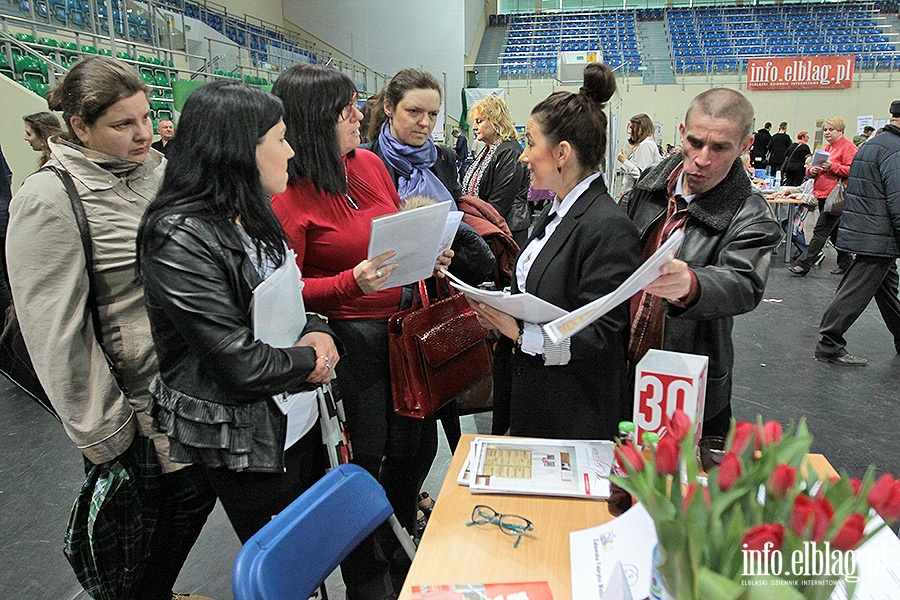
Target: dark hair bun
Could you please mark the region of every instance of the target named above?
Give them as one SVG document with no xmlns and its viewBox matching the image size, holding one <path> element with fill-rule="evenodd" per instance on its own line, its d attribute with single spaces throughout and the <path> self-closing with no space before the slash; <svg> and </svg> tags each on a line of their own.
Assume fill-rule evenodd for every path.
<svg viewBox="0 0 900 600">
<path fill-rule="evenodd" d="M 615 75 L 611 69 L 604 63 L 595 62 L 587 65 L 584 70 L 583 79 L 583 85 L 580 89 L 579 93 L 594 101 L 602 104 L 608 101 L 612 96 L 616 90 L 616 84 Z"/>
<path fill-rule="evenodd" d="M 57 85 L 59 86 L 56 87 L 48 93 L 46 98 L 49 110 L 60 112 L 63 111 L 61 86 Z"/>
</svg>

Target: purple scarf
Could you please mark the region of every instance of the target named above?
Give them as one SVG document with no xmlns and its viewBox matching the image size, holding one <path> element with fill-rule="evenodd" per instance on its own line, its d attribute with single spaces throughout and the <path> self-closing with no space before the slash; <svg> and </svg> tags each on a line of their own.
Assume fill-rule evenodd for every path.
<svg viewBox="0 0 900 600">
<path fill-rule="evenodd" d="M 425 196 L 438 201 L 452 201 L 453 199 L 449 191 L 440 180 L 429 169 L 437 162 L 438 150 L 432 139 L 428 138 L 422 146 L 415 147 L 404 144 L 394 138 L 390 132 L 390 125 L 387 121 L 383 124 L 379 137 L 381 151 L 386 161 L 398 174 L 398 193 L 401 199 L 413 196 Z"/>
</svg>

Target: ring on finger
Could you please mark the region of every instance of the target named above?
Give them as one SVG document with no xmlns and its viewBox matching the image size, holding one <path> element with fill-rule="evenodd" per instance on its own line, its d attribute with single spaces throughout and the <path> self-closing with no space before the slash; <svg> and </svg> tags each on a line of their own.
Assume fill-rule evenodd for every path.
<svg viewBox="0 0 900 600">
<path fill-rule="evenodd" d="M 375 272 L 377 278 L 381 278 L 383 275 L 383 273 L 381 269 L 377 269 Z"/>
</svg>

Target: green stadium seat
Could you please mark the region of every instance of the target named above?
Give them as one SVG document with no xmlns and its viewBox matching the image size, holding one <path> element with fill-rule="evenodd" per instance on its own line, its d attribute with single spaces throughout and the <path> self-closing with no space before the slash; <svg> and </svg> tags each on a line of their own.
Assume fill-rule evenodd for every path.
<svg viewBox="0 0 900 600">
<path fill-rule="evenodd" d="M 25 74 L 32 73 L 42 78 L 41 81 L 45 81 L 47 70 L 46 64 L 33 57 L 21 55 L 19 56 L 14 56 L 13 67 L 15 73 L 24 78 Z"/>
<path fill-rule="evenodd" d="M 141 69 L 140 76 L 143 81 L 149 85 L 156 85 L 155 79 L 153 75 Z"/>
<path fill-rule="evenodd" d="M 171 85 L 168 76 L 163 72 L 156 71 L 155 79 L 156 85 L 163 87 L 168 87 Z"/>
<path fill-rule="evenodd" d="M 175 67 L 174 62 L 171 60 L 170 59 L 167 63 L 168 67 L 173 68 Z"/>
<path fill-rule="evenodd" d="M 149 59 L 146 56 L 142 55 L 138 55 L 137 60 L 138 62 L 143 63 L 149 63 Z"/>
<path fill-rule="evenodd" d="M 214 73 L 217 76 L 227 76 L 226 72 L 220 69 L 216 69 Z"/>
<path fill-rule="evenodd" d="M 125 60 L 132 60 L 132 56 L 128 53 L 123 51 L 117 51 L 116 56 L 117 58 Z"/>
<path fill-rule="evenodd" d="M 77 55 L 78 51 L 78 47 L 75 43 L 68 41 L 63 41 L 61 45 L 64 54 L 70 58 Z"/>
<path fill-rule="evenodd" d="M 151 57 L 149 61 L 151 65 L 160 66 L 163 64 L 161 60 L 156 57 Z"/>
<path fill-rule="evenodd" d="M 99 55 L 111 57 L 112 53 L 110 49 L 104 48 L 100 48 L 98 52 L 99 52 Z"/>
<path fill-rule="evenodd" d="M 81 47 L 81 51 L 86 54 L 91 54 L 95 55 L 98 54 L 98 50 L 94 46 L 90 45 L 83 44 Z"/>
<path fill-rule="evenodd" d="M 59 41 L 53 38 L 44 37 L 39 38 L 39 44 L 43 47 L 39 49 L 40 52 L 48 56 L 50 56 L 57 52 L 60 47 Z"/>
<path fill-rule="evenodd" d="M 15 34 L 15 38 L 19 41 L 23 43 L 33 45 L 37 44 L 36 37 L 35 39 L 34 35 L 21 32 Z"/>
<path fill-rule="evenodd" d="M 5 53 L 0 53 L 0 73 L 12 79 L 15 79 L 14 74 L 9 62 Z"/>
</svg>

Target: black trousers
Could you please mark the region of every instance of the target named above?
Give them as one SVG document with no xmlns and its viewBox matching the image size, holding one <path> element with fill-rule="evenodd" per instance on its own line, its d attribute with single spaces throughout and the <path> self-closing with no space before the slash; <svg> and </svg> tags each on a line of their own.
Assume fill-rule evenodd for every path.
<svg viewBox="0 0 900 600">
<path fill-rule="evenodd" d="M 162 475 L 160 479 L 160 496 L 161 500 L 160 515 L 151 548 L 141 580 L 135 587 L 138 592 L 135 600 L 171 600 L 173 587 L 179 574 L 209 515 L 215 505 L 216 496 L 205 475 L 202 466 L 192 465 L 174 472 Z"/>
<path fill-rule="evenodd" d="M 232 525 L 242 544 L 318 480 L 325 472 L 325 457 L 319 427 L 317 423 L 310 431 L 286 451 L 284 457 L 284 472 L 271 473 L 234 471 L 223 468 L 205 468 L 209 480 L 220 500 Z"/>
<path fill-rule="evenodd" d="M 437 431 L 435 418 L 417 419 L 398 416 L 394 413 L 391 391 L 386 320 L 331 320 L 329 324 L 345 346 L 346 352 L 337 366 L 337 384 L 343 399 L 353 454 L 353 462 L 363 467 L 380 481 L 400 523 L 411 534 L 415 533 L 418 494 L 437 452 Z M 392 587 L 389 582 L 381 596 L 377 595 L 378 587 L 387 571 L 385 556 L 390 559 L 400 545 L 386 527 L 382 529 L 377 541 L 372 535 L 342 562 L 343 579 L 352 598 L 382 598 L 390 594 Z"/>
<path fill-rule="evenodd" d="M 806 251 L 796 263 L 808 272 L 816 258 L 825 246 L 826 241 L 830 238 L 835 244 L 840 219 L 840 215 L 835 215 L 821 211 L 824 207 L 824 199 L 819 199 L 820 215 L 815 225 L 812 238 Z M 837 263 L 840 268 L 847 269 L 852 261 L 852 254 L 838 249 L 837 256 Z"/>
<path fill-rule="evenodd" d="M 816 348 L 816 355 L 839 356 L 847 354 L 845 333 L 859 317 L 874 297 L 876 303 L 888 329 L 893 334 L 895 349 L 900 353 L 900 299 L 898 299 L 898 272 L 895 258 L 891 258 L 857 255 L 856 259 L 841 279 L 832 301 L 823 315 L 818 333 L 822 336 Z"/>
</svg>

